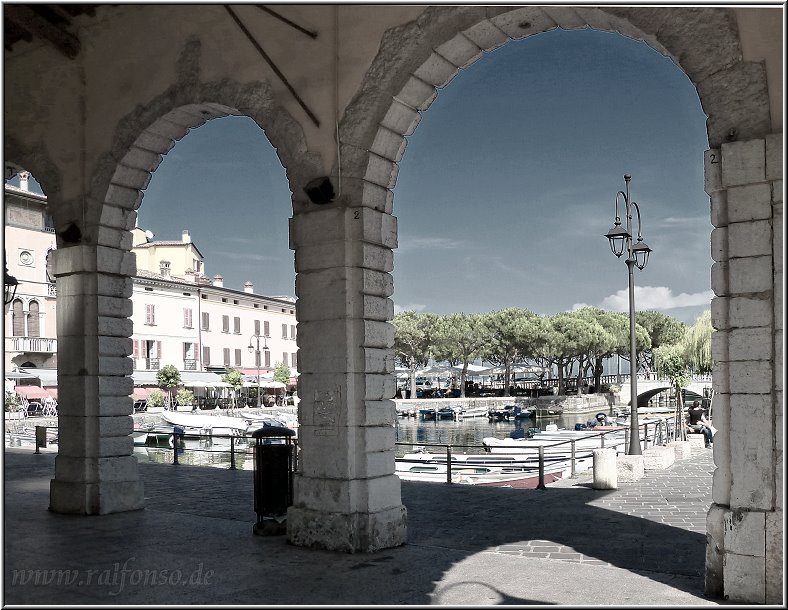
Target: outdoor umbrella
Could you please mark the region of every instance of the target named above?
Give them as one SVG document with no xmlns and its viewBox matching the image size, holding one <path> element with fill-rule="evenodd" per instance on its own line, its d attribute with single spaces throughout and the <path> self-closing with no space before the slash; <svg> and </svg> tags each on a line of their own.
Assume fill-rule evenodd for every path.
<svg viewBox="0 0 788 610">
<path fill-rule="evenodd" d="M 261 387 L 268 389 L 279 389 L 287 387 L 284 383 L 276 381 L 261 381 Z"/>
</svg>

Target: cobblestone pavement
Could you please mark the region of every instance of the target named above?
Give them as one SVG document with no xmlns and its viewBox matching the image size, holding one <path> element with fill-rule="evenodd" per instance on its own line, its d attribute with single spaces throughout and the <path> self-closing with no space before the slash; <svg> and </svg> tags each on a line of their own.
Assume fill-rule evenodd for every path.
<svg viewBox="0 0 788 610">
<path fill-rule="evenodd" d="M 590 472 L 535 490 L 402 482 L 402 499 L 408 511 L 408 541 L 404 546 L 373 553 L 346 554 L 289 546 L 284 536 L 254 537 L 253 482 L 252 471 L 140 462 L 147 506 L 141 511 L 86 518 L 48 512 L 49 483 L 54 471 L 54 452 L 35 454 L 28 448 L 6 448 L 4 456 L 5 491 L 4 604 L 245 604 L 262 605 L 325 604 L 344 605 L 409 604 L 486 605 L 490 604 L 635 605 L 711 605 L 722 602 L 703 598 L 705 547 L 704 523 L 710 500 L 712 462 L 710 450 L 698 453 L 661 471 L 649 471 L 641 481 L 619 484 L 618 490 L 593 490 Z M 66 568 L 77 574 L 108 574 L 126 565 L 186 574 L 209 569 L 212 581 L 183 587 L 134 585 L 130 580 L 110 586 L 109 580 L 92 584 L 22 583 L 22 576 Z"/>
</svg>

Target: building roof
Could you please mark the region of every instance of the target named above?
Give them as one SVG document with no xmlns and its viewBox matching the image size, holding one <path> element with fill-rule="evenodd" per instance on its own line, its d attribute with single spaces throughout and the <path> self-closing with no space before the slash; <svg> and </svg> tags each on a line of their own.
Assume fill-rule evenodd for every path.
<svg viewBox="0 0 788 610">
<path fill-rule="evenodd" d="M 161 247 L 190 246 L 203 258 L 204 258 L 198 247 L 192 242 L 185 242 L 181 240 L 161 240 L 159 241 L 151 241 L 139 244 L 133 247 L 132 249 L 141 249 L 155 247 Z"/>
</svg>

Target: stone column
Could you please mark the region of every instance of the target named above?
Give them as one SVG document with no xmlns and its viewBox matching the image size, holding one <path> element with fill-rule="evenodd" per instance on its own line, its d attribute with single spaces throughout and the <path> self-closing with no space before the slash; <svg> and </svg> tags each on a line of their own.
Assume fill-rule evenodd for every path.
<svg viewBox="0 0 788 610">
<path fill-rule="evenodd" d="M 712 301 L 712 322 L 717 331 L 713 334 L 712 355 L 715 362 L 713 420 L 717 431 L 714 444 L 713 504 L 707 516 L 706 594 L 743 602 L 778 603 L 782 598 L 782 463 L 783 457 L 782 376 L 782 134 L 761 139 L 728 143 L 706 153 L 706 191 L 711 196 L 713 269 L 711 286 L 717 296 Z"/>
<path fill-rule="evenodd" d="M 131 351 L 132 277 L 136 271 L 133 253 L 111 247 L 79 245 L 56 250 L 53 254 L 58 294 L 57 320 L 58 334 L 58 455 L 55 461 L 55 476 L 50 485 L 50 511 L 94 515 L 143 508 L 143 485 L 139 478 L 137 460 L 133 455 L 131 394 L 133 390 Z"/>
<path fill-rule="evenodd" d="M 291 222 L 291 247 L 296 252 L 299 365 L 299 434 L 300 454 L 294 489 L 294 505 L 288 510 L 287 523 L 288 540 L 293 544 L 350 552 L 368 552 L 404 544 L 406 536 L 406 510 L 401 501 L 400 480 L 394 475 L 395 421 L 393 362 L 393 326 L 387 322 L 393 315 L 391 271 L 393 267 L 392 248 L 396 246 L 396 220 L 389 214 L 363 207 L 327 207 L 297 215 Z"/>
</svg>

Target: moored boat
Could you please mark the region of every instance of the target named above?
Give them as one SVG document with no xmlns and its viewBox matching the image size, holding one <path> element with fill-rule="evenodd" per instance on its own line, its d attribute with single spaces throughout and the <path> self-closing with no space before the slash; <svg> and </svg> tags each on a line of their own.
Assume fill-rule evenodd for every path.
<svg viewBox="0 0 788 610">
<path fill-rule="evenodd" d="M 539 471 L 538 460 L 520 456 L 494 456 L 458 454 L 452 455 L 451 474 L 449 475 L 445 454 L 413 453 L 396 459 L 395 474 L 403 480 L 413 481 L 446 483 L 450 475 L 452 483 L 486 486 L 521 488 L 536 488 L 539 483 Z M 569 465 L 564 462 L 545 463 L 543 475 L 545 485 L 562 477 L 569 470 Z"/>
</svg>

